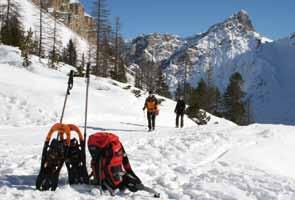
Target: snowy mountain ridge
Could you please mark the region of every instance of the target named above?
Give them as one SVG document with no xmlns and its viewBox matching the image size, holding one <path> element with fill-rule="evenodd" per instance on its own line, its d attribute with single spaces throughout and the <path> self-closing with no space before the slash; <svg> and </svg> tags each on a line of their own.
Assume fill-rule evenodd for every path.
<svg viewBox="0 0 295 200">
<path fill-rule="evenodd" d="M 245 82 L 244 89 L 247 94 L 245 100 L 252 99 L 253 114 L 256 122 L 265 123 L 274 123 L 295 124 L 295 111 L 292 105 L 295 100 L 294 92 L 287 88 L 287 84 L 294 84 L 293 80 L 290 76 L 294 70 L 291 64 L 295 62 L 294 53 L 295 48 L 293 36 L 275 41 L 269 39 L 256 32 L 249 15 L 246 11 L 241 10 L 222 22 L 210 27 L 207 32 L 186 38 L 179 38 L 180 43 L 174 43 L 175 49 L 171 49 L 165 50 L 161 49 L 155 52 L 148 50 L 156 44 L 142 46 L 138 44 L 136 38 L 130 45 L 133 47 L 139 47 L 137 53 L 130 57 L 130 62 L 140 65 L 145 63 L 147 59 L 151 60 L 158 57 L 157 52 L 163 52 L 168 51 L 170 56 L 159 60 L 159 64 L 165 72 L 168 84 L 172 93 L 175 92 L 178 82 L 183 82 L 184 72 L 184 66 L 187 65 L 187 80 L 192 86 L 196 86 L 202 77 L 206 82 L 208 70 L 211 68 L 213 72 L 213 79 L 216 86 L 223 92 L 227 86 L 230 76 L 235 72 L 240 72 Z M 156 46 L 165 48 L 162 41 L 153 40 L 153 42 L 160 42 Z M 150 35 L 145 38 L 153 37 Z"/>
</svg>

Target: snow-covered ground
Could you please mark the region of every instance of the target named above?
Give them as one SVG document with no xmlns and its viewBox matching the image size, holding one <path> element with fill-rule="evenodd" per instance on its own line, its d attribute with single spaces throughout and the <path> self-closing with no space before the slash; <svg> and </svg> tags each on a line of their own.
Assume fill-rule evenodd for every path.
<svg viewBox="0 0 295 200">
<path fill-rule="evenodd" d="M 91 77 L 88 135 L 99 131 L 108 131 L 119 135 L 129 156 L 133 169 L 147 186 L 151 186 L 161 193 L 161 199 L 202 200 L 295 200 L 295 160 L 292 154 L 295 150 L 295 128 L 290 126 L 274 125 L 263 125 L 255 124 L 244 128 L 222 119 L 214 118 L 207 126 L 198 126 L 188 119 L 185 119 L 185 128 L 181 129 L 174 128 L 174 110 L 175 102 L 166 99 L 162 104 L 160 114 L 157 119 L 156 132 L 147 132 L 145 125 L 145 118 L 142 108 L 146 94 L 138 98 L 125 85 L 111 80 Z M 64 167 L 61 173 L 59 187 L 55 192 L 40 192 L 35 190 L 35 180 L 39 171 L 42 147 L 47 132 L 53 123 L 58 122 L 66 88 L 69 66 L 62 67 L 60 71 L 50 70 L 36 58 L 33 58 L 33 65 L 28 69 L 22 68 L 19 53 L 16 49 L 0 45 L 0 199 L 14 200 L 49 199 L 56 200 L 61 199 L 86 200 L 95 199 L 151 199 L 150 195 L 144 192 L 132 193 L 117 193 L 117 197 L 112 197 L 107 193 L 100 195 L 99 189 L 93 186 L 78 186 L 70 187 L 67 183 L 67 173 Z M 85 78 L 76 78 L 67 105 L 64 122 L 76 124 L 83 128 L 85 89 Z M 88 165 L 91 160 L 88 154 Z"/>
</svg>

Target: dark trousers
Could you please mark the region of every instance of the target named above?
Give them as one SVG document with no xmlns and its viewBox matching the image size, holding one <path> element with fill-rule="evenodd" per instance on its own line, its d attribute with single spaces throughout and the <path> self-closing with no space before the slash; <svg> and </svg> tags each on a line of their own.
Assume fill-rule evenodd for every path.
<svg viewBox="0 0 295 200">
<path fill-rule="evenodd" d="M 155 120 L 156 116 L 155 112 L 147 112 L 148 126 L 149 130 L 155 129 Z"/>
<path fill-rule="evenodd" d="M 183 122 L 184 113 L 177 113 L 176 116 L 176 127 L 179 127 L 179 117 L 180 119 L 180 123 L 181 129 L 184 125 L 184 120 Z"/>
</svg>

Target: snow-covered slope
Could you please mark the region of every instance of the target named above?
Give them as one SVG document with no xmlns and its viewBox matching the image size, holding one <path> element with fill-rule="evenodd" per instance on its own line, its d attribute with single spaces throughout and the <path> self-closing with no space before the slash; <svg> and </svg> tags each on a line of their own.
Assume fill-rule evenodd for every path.
<svg viewBox="0 0 295 200">
<path fill-rule="evenodd" d="M 34 34 L 34 38 L 32 39 L 38 40 L 40 33 L 40 11 L 38 7 L 30 0 L 13 0 L 14 3 L 19 6 L 19 12 L 20 18 L 25 30 L 27 31 L 31 29 Z M 63 46 L 65 48 L 71 38 L 75 44 L 77 49 L 79 59 L 80 57 L 81 59 L 83 52 L 87 58 L 88 54 L 89 44 L 87 40 L 80 36 L 62 23 L 58 22 L 57 25 L 57 48 L 61 54 Z M 52 50 L 53 40 L 54 18 L 48 13 L 44 11 L 43 14 L 43 40 L 44 50 L 46 54 Z M 3 0 L 0 4 L 4 4 L 7 2 Z"/>
<path fill-rule="evenodd" d="M 66 75 L 71 70 L 70 66 L 61 66 L 60 72 L 48 69 L 46 59 L 39 63 L 38 57 L 32 57 L 33 64 L 28 70 L 21 67 L 22 63 L 19 50 L 11 47 L 0 45 L 0 63 L 1 67 L 0 80 L 0 85 L 1 105 L 4 109 L 0 114 L 0 126 L 24 126 L 47 125 L 57 121 L 61 110 L 65 91 L 67 86 Z M 93 78 L 91 85 L 90 104 L 89 120 L 93 122 L 104 121 L 120 121 L 126 123 L 136 123 L 143 124 L 144 118 L 142 110 L 146 94 L 137 99 L 131 91 L 136 88 L 124 89 L 127 85 L 116 82 L 108 79 L 98 78 Z M 65 122 L 70 121 L 76 123 L 83 123 L 85 80 L 82 78 L 77 78 L 75 84 L 71 97 L 68 102 L 68 110 L 66 111 Z M 175 103 L 173 101 L 166 99 L 163 104 L 163 112 L 159 120 L 159 125 L 163 125 L 162 121 L 170 120 L 172 126 L 174 121 L 173 115 L 173 107 Z M 112 113 L 116 113 L 116 119 Z M 195 123 L 190 122 L 189 126 Z M 116 98 L 120 96 L 120 101 Z"/>
<path fill-rule="evenodd" d="M 151 133 L 146 131 L 144 114 L 141 110 L 146 94 L 137 99 L 126 85 L 106 79 L 91 77 L 89 109 L 89 120 L 88 135 L 100 131 L 108 131 L 118 134 L 122 141 L 128 154 L 134 170 L 146 185 L 153 187 L 161 193 L 161 199 L 194 200 L 295 200 L 295 159 L 291 152 L 295 152 L 295 144 L 294 127 L 256 124 L 248 127 L 239 127 L 228 121 L 216 118 L 207 126 L 197 126 L 186 118 L 184 129 L 174 129 L 174 117 L 173 109 L 176 103 L 166 99 L 161 106 L 161 111 L 157 121 L 156 131 Z M 106 192 L 101 196 L 98 188 L 94 186 L 76 186 L 70 187 L 67 183 L 67 173 L 64 167 L 61 173 L 58 190 L 54 192 L 40 192 L 35 190 L 35 182 L 39 169 L 43 142 L 50 125 L 58 121 L 64 97 L 67 81 L 66 75 L 71 68 L 67 66 L 60 67 L 60 71 L 49 70 L 38 58 L 34 57 L 32 66 L 28 69 L 22 68 L 18 49 L 0 45 L 0 195 L 0 199 L 18 200 L 46 199 L 50 200 L 67 199 L 92 200 L 97 199 L 114 199 Z M 85 80 L 81 78 L 76 78 L 67 105 L 64 123 L 77 123 L 82 129 L 84 112 Z M 151 199 L 150 195 L 143 192 L 133 193 L 127 192 L 123 193 L 117 192 L 116 199 Z M 87 154 L 88 165 L 91 159 Z"/>
</svg>

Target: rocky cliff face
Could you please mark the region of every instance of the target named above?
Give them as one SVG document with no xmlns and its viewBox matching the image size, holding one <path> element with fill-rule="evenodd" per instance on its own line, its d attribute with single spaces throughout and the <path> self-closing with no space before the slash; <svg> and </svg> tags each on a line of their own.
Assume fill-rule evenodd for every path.
<svg viewBox="0 0 295 200">
<path fill-rule="evenodd" d="M 96 34 L 91 31 L 92 30 L 93 30 L 95 26 L 95 22 L 93 18 L 85 12 L 85 10 L 83 6 L 80 2 L 79 0 L 44 0 L 42 6 L 44 10 L 52 14 L 55 14 L 60 21 L 61 21 L 70 28 L 91 42 L 95 41 Z M 38 0 L 32 0 L 32 2 L 39 6 L 40 6 L 40 1 Z"/>
<path fill-rule="evenodd" d="M 184 44 L 184 41 L 179 37 L 174 35 L 155 33 L 152 34 L 140 36 L 136 38 L 129 44 L 128 43 L 127 56 L 128 60 L 130 64 L 134 63 L 138 65 L 140 65 L 148 61 L 159 63 L 168 59 L 169 59 L 172 54 Z"/>
</svg>

